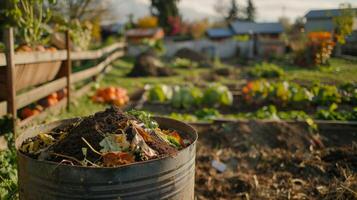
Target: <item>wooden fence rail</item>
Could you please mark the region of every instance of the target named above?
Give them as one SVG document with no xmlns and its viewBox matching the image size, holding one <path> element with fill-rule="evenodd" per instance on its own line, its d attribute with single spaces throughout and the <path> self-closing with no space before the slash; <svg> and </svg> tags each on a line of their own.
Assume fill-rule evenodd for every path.
<svg viewBox="0 0 357 200">
<path fill-rule="evenodd" d="M 0 97 L 4 98 L 0 100 L 0 117 L 9 114 L 13 116 L 13 131 L 16 132 L 16 127 L 20 127 L 26 125 L 37 118 L 43 118 L 50 112 L 60 109 L 65 106 L 69 107 L 71 96 L 78 96 L 79 94 L 83 94 L 90 88 L 88 84 L 78 89 L 78 91 L 71 91 L 71 85 L 89 79 L 94 80 L 94 78 L 103 73 L 108 66 L 115 60 L 125 55 L 126 42 L 122 42 L 116 43 L 106 47 L 97 50 L 93 50 L 77 52 L 72 52 L 69 48 L 69 36 L 67 32 L 66 37 L 66 50 L 61 50 L 54 52 L 24 52 L 18 53 L 14 52 L 14 41 L 12 28 L 8 28 L 5 32 L 4 44 L 6 45 L 6 53 L 0 53 L 0 69 L 4 68 L 6 73 L 0 73 L 0 83 L 5 83 L 5 89 L 0 91 Z M 55 79 L 34 86 L 28 91 L 17 94 L 18 92 L 15 86 L 16 84 L 16 67 L 21 65 L 26 67 L 30 64 L 45 63 L 53 62 L 55 61 L 63 61 L 60 70 L 61 77 L 57 75 Z M 54 92 L 55 92 L 60 90 L 67 87 L 68 92 L 67 96 L 54 106 L 47 109 L 39 115 L 29 117 L 21 121 L 18 121 L 16 116 L 17 110 L 24 107 L 45 97 Z M 87 69 L 72 74 L 72 61 L 85 60 L 94 60 L 96 59 L 101 59 L 102 61 L 98 64 Z"/>
</svg>

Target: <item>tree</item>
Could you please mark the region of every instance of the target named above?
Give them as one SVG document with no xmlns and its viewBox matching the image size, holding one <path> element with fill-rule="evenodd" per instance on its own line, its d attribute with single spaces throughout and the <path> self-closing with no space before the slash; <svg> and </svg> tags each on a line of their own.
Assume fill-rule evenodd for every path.
<svg viewBox="0 0 357 200">
<path fill-rule="evenodd" d="M 247 21 L 251 21 L 254 22 L 256 17 L 256 10 L 252 0 L 248 0 L 246 11 L 246 17 Z"/>
<path fill-rule="evenodd" d="M 178 0 L 151 0 L 151 9 L 150 7 L 151 13 L 152 15 L 157 17 L 159 20 L 159 25 L 164 28 L 165 32 L 167 32 L 167 33 L 171 31 L 171 27 L 168 20 L 170 16 L 171 17 L 179 17 L 179 11 L 177 5 L 177 3 L 180 1 Z"/>
<path fill-rule="evenodd" d="M 107 20 L 113 17 L 111 14 L 110 9 L 109 1 L 97 0 L 62 0 L 56 2 L 58 3 L 48 6 L 53 12 L 53 21 L 61 23 L 66 22 L 74 20 L 78 20 L 82 22 L 85 21 L 94 21 L 98 19 Z"/>
<path fill-rule="evenodd" d="M 341 8 L 339 16 L 333 18 L 333 20 L 335 27 L 335 36 L 337 40 L 337 42 L 341 44 L 345 44 L 346 40 L 345 42 L 346 35 L 347 36 L 351 34 L 353 30 L 353 26 L 354 18 L 356 15 L 356 13 L 354 9 L 353 10 L 350 4 L 341 4 L 340 7 Z"/>
<path fill-rule="evenodd" d="M 237 0 L 231 0 L 231 5 L 227 18 L 226 16 L 226 20 L 230 22 L 231 21 L 233 21 L 239 19 L 239 12 L 238 5 L 236 1 Z"/>
</svg>

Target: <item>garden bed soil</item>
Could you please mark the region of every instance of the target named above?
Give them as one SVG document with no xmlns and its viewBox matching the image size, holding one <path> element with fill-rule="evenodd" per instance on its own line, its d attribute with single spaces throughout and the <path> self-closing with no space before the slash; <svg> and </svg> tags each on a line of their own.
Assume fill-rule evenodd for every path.
<svg viewBox="0 0 357 200">
<path fill-rule="evenodd" d="M 196 170 L 196 195 L 198 200 L 213 199 L 258 199 L 262 200 L 279 199 L 356 199 L 357 183 L 357 146 L 353 141 L 346 137 L 345 145 L 341 146 L 334 144 L 333 139 L 323 133 L 323 137 L 311 132 L 304 126 L 282 122 L 274 122 L 268 123 L 257 121 L 252 121 L 245 123 L 226 123 L 208 126 L 199 128 L 199 139 L 197 147 Z M 227 168 L 221 173 L 211 165 L 214 159 L 225 164 Z M 341 133 L 340 137 L 345 136 Z"/>
</svg>

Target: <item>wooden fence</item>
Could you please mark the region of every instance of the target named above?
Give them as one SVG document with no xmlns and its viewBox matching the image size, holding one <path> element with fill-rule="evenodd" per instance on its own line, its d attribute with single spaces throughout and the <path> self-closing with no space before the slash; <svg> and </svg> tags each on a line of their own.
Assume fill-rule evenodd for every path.
<svg viewBox="0 0 357 200">
<path fill-rule="evenodd" d="M 53 52 L 35 52 L 15 53 L 14 48 L 14 37 L 12 28 L 5 30 L 4 41 L 6 49 L 5 53 L 0 53 L 0 117 L 9 114 L 12 116 L 12 123 L 13 131 L 16 132 L 16 128 L 24 126 L 28 124 L 35 119 L 44 117 L 50 112 L 65 107 L 69 108 L 72 97 L 79 96 L 83 94 L 90 89 L 91 81 L 75 91 L 71 85 L 86 80 L 95 80 L 99 75 L 103 73 L 110 63 L 124 55 L 126 45 L 124 42 L 116 43 L 104 48 L 98 50 L 94 50 L 77 52 L 72 52 L 69 47 L 70 41 L 68 32 L 66 35 L 66 50 L 60 50 Z M 49 108 L 37 115 L 21 120 L 17 119 L 17 110 L 41 99 L 52 93 L 65 88 L 68 90 L 66 97 L 54 106 Z M 19 92 L 19 76 L 27 82 L 32 81 L 39 75 L 47 72 L 41 70 L 51 70 L 52 62 L 62 62 L 57 74 L 54 78 L 49 77 L 49 80 L 41 82 L 41 84 L 25 85 L 27 88 L 25 92 Z M 99 64 L 78 72 L 72 73 L 72 61 L 89 60 L 100 60 Z M 38 69 L 29 72 L 19 71 L 20 66 L 26 70 L 31 68 Z M 41 64 L 46 66 L 39 71 L 38 68 Z M 24 78 L 23 76 L 29 76 Z"/>
</svg>

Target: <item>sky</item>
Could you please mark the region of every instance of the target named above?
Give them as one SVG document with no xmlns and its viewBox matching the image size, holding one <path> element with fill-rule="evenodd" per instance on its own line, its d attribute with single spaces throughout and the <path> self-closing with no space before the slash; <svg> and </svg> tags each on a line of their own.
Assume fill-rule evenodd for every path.
<svg viewBox="0 0 357 200">
<path fill-rule="evenodd" d="M 289 17 L 292 21 L 297 17 L 304 16 L 310 9 L 325 9 L 338 8 L 339 4 L 347 2 L 352 4 L 353 7 L 357 7 L 357 0 L 253 0 L 257 10 L 257 21 L 264 22 L 268 22 L 277 21 L 279 17 L 283 16 Z M 221 18 L 219 14 L 215 11 L 214 7 L 217 3 L 230 5 L 230 0 L 181 0 L 179 4 L 179 8 L 182 15 L 186 20 L 195 20 L 207 18 L 213 21 Z M 128 14 L 133 13 L 135 18 L 138 18 L 149 14 L 148 8 L 151 0 L 112 0 L 113 4 L 113 8 L 121 21 L 127 20 Z M 237 0 L 239 6 L 245 7 L 246 0 Z"/>
</svg>

